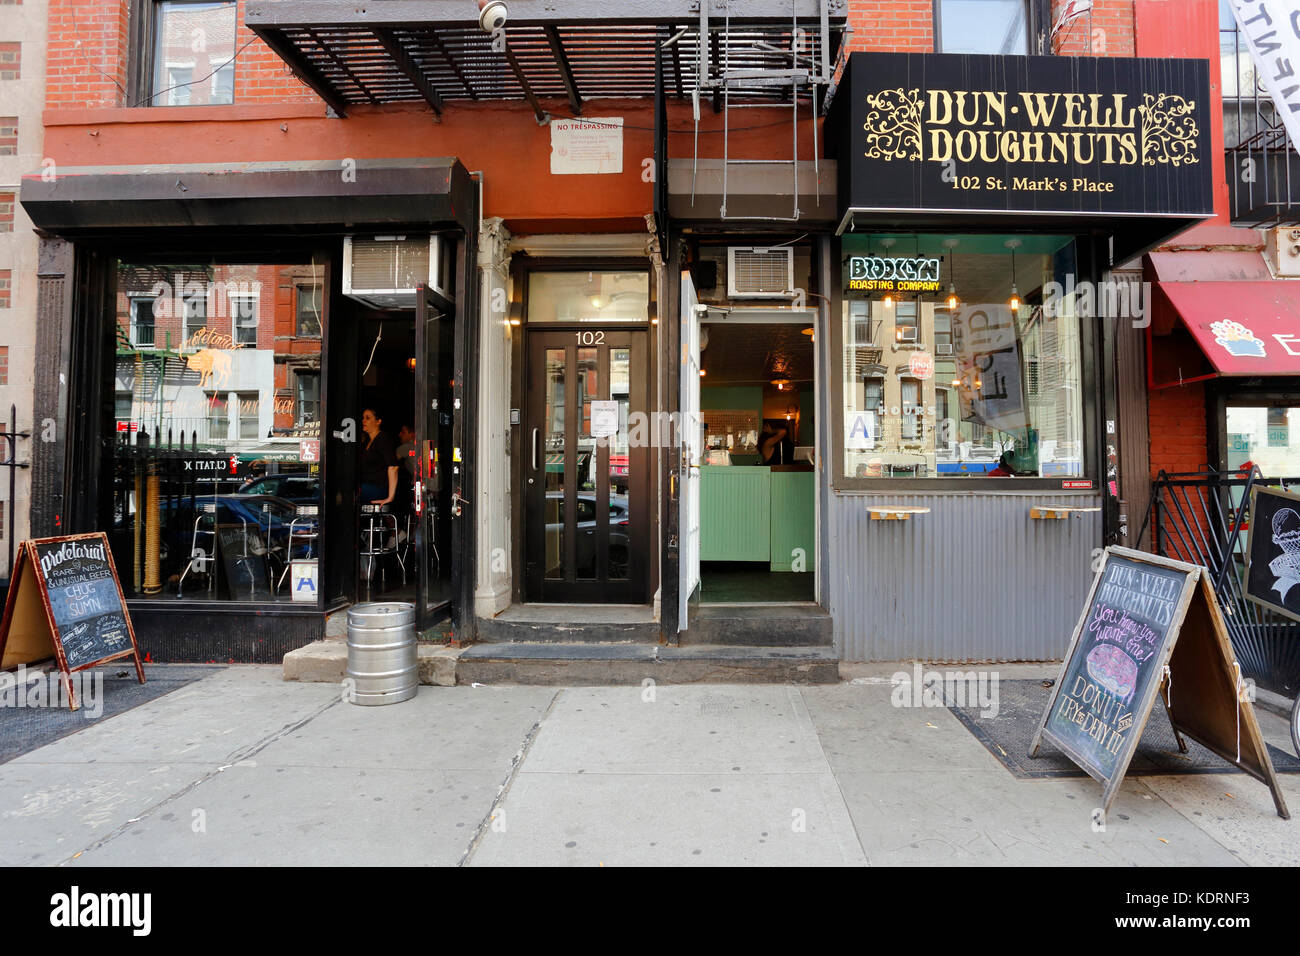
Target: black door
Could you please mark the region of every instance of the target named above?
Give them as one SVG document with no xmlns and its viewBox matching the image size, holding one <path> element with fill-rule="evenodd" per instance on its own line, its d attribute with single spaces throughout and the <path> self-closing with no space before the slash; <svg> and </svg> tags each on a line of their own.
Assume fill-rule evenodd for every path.
<svg viewBox="0 0 1300 956">
<path fill-rule="evenodd" d="M 454 361 L 454 322 L 451 304 L 421 287 L 417 295 L 415 347 L 416 351 L 416 449 L 418 457 L 414 496 L 416 527 L 414 553 L 417 566 L 417 626 L 422 632 L 448 621 L 454 610 L 454 597 L 459 591 L 461 564 L 454 552 L 451 526 L 460 506 L 463 469 L 457 441 L 459 410 L 456 400 Z"/>
<path fill-rule="evenodd" d="M 525 440 L 526 593 L 529 600 L 538 602 L 643 603 L 647 600 L 648 557 L 656 550 L 650 539 L 648 473 L 651 425 L 646 414 L 646 332 L 584 329 L 576 331 L 530 332 L 528 351 L 528 400 Z"/>
</svg>

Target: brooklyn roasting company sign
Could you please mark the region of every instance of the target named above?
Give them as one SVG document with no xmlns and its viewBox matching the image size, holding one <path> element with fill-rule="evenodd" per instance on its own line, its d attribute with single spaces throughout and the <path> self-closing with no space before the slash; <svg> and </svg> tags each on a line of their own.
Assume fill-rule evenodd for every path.
<svg viewBox="0 0 1300 956">
<path fill-rule="evenodd" d="M 1197 60 L 1153 60 L 1120 58 L 1014 57 L 910 54 L 855 54 L 851 61 L 847 100 L 847 148 L 841 151 L 842 188 L 852 207 L 871 209 L 985 210 L 1034 213 L 1058 212 L 1196 216 L 1212 213 L 1208 62 Z"/>
</svg>

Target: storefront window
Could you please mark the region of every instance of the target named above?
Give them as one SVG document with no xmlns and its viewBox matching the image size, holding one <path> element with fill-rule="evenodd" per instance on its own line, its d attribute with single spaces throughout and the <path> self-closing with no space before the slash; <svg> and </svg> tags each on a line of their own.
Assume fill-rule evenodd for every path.
<svg viewBox="0 0 1300 956">
<path fill-rule="evenodd" d="M 306 267 L 268 264 L 144 266 L 122 263 L 118 269 L 117 307 L 111 320 L 117 345 L 111 396 L 117 438 L 113 449 L 111 541 L 127 597 L 195 601 L 303 601 L 300 570 L 319 560 L 320 471 L 319 467 L 320 337 L 294 335 L 299 326 L 292 290 Z M 305 597 L 315 606 L 314 588 Z"/>
<path fill-rule="evenodd" d="M 646 322 L 648 318 L 649 298 L 649 274 L 644 272 L 618 273 L 581 271 L 577 272 L 534 272 L 529 275 L 528 322 L 580 322 L 585 323 Z"/>
<path fill-rule="evenodd" d="M 1275 405 L 1271 406 L 1230 403 L 1226 410 L 1227 465 L 1233 472 L 1250 463 L 1257 465 L 1265 477 L 1300 477 L 1300 405 Z"/>
<path fill-rule="evenodd" d="M 1080 325 L 1071 293 L 1079 286 L 1072 239 L 1054 236 L 855 236 L 843 239 L 844 296 L 842 332 L 843 478 L 1070 477 L 1084 475 Z M 879 328 L 894 330 L 880 337 Z"/>
</svg>

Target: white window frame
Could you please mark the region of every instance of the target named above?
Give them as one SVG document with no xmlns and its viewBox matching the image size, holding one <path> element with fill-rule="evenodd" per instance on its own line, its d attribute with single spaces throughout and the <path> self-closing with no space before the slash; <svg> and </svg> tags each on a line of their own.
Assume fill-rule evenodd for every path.
<svg viewBox="0 0 1300 956">
<path fill-rule="evenodd" d="M 155 311 L 153 324 L 153 340 L 149 343 L 143 343 L 138 340 L 137 331 L 137 303 L 146 301 L 156 307 L 157 296 L 138 294 L 130 294 L 129 299 L 130 335 L 131 345 L 136 348 L 156 348 L 157 338 L 157 316 Z"/>
<path fill-rule="evenodd" d="M 257 336 L 260 325 L 260 293 L 235 293 L 228 293 L 228 303 L 231 319 L 231 341 L 236 348 L 243 347 L 257 347 Z M 240 326 L 240 318 L 236 306 L 236 301 L 243 302 L 252 302 L 252 316 L 253 322 L 251 326 Z M 252 343 L 240 341 L 239 332 L 241 328 L 246 329 L 252 328 L 253 334 Z"/>
</svg>

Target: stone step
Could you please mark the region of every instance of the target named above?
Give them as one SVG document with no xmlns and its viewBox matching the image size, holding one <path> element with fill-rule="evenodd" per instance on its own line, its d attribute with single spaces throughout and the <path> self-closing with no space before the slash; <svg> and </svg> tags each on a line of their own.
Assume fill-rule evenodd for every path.
<svg viewBox="0 0 1300 956">
<path fill-rule="evenodd" d="M 689 628 L 681 634 L 681 643 L 686 646 L 705 645 L 727 645 L 757 647 L 800 646 L 805 647 L 831 647 L 833 643 L 833 621 L 828 612 L 817 606 L 706 606 L 692 609 Z"/>
<path fill-rule="evenodd" d="M 347 646 L 345 641 L 327 640 L 306 645 L 285 655 L 282 666 L 282 680 L 287 681 L 327 683 L 341 683 L 345 677 L 347 662 Z M 423 685 L 454 686 L 456 682 L 456 660 L 462 648 L 420 643 L 417 647 L 419 683 Z"/>
<path fill-rule="evenodd" d="M 653 620 L 619 620 L 616 615 L 604 620 L 578 619 L 545 619 L 537 615 L 511 617 L 503 615 L 492 619 L 480 618 L 477 622 L 477 640 L 482 643 L 626 643 L 656 644 L 660 636 L 660 625 Z"/>
<path fill-rule="evenodd" d="M 556 643 L 533 641 L 474 645 L 462 651 L 456 665 L 457 683 L 563 685 L 641 684 L 647 678 L 662 684 L 708 683 L 835 683 L 839 681 L 838 658 L 833 648 L 801 646 L 752 647 L 731 645 L 703 645 L 673 646 L 639 643 Z"/>
</svg>

